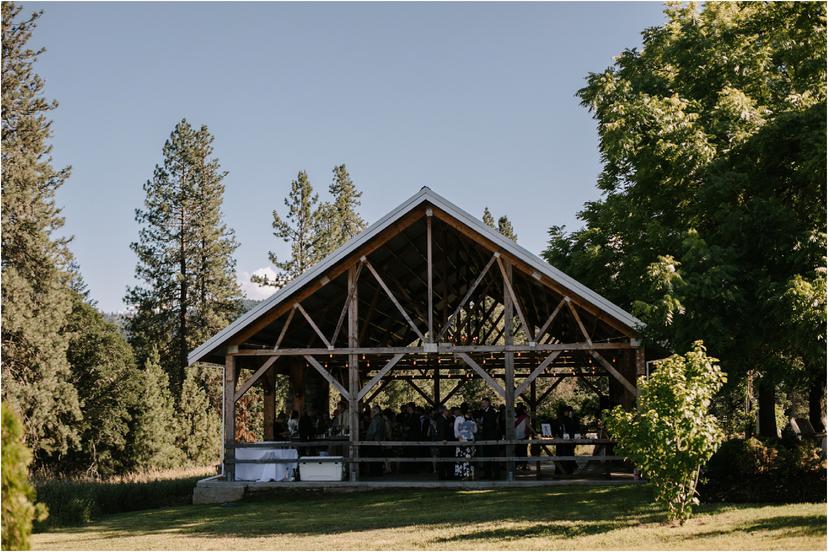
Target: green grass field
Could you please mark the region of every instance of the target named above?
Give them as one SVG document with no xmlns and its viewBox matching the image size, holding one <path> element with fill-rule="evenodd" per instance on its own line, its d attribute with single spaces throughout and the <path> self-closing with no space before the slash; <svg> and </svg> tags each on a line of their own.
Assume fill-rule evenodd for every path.
<svg viewBox="0 0 828 552">
<path fill-rule="evenodd" d="M 107 516 L 85 527 L 58 530 L 34 535 L 33 544 L 36 549 L 462 549 L 826 549 L 826 504 L 763 505 L 702 505 L 696 516 L 683 527 L 665 525 L 663 513 L 650 504 L 651 491 L 646 485 L 605 487 L 556 487 L 475 491 L 407 490 L 335 493 L 284 492 L 264 498 L 226 505 L 185 506 Z"/>
</svg>

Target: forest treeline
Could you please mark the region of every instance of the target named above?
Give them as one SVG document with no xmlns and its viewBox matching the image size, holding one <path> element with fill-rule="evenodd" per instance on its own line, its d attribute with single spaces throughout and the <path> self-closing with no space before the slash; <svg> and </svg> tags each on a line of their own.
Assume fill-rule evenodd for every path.
<svg viewBox="0 0 828 552">
<path fill-rule="evenodd" d="M 545 259 L 646 321 L 648 343 L 679 352 L 701 338 L 730 376 L 716 407 L 731 430 L 776 435 L 778 421 L 791 414 L 807 412 L 817 428 L 823 423 L 825 395 L 825 142 L 825 3 L 723 4 L 667 7 L 665 25 L 644 31 L 644 49 L 625 51 L 607 71 L 591 75 L 578 95 L 597 120 L 604 169 L 598 183 L 603 195 L 579 213 L 584 227 L 573 232 L 551 227 Z M 2 3 L 2 398 L 22 421 L 24 440 L 34 453 L 34 470 L 59 475 L 103 476 L 134 470 L 215 463 L 220 456 L 221 368 L 206 364 L 187 365 L 187 353 L 241 314 L 245 300 L 237 279 L 234 254 L 239 245 L 222 212 L 226 178 L 207 127 L 176 123 L 144 188 L 145 202 L 136 209 L 136 285 L 125 290 L 126 317 L 117 324 L 98 311 L 70 250 L 71 240 L 60 237 L 64 220 L 54 194 L 70 177 L 70 167 L 55 167 L 51 158 L 51 110 L 56 109 L 34 67 L 41 51 L 28 44 L 41 13 L 25 14 L 19 5 Z M 273 237 L 290 247 L 286 257 L 267 252 L 276 276 L 254 276 L 255 283 L 276 289 L 312 266 L 366 227 L 359 211 L 361 194 L 344 165 L 335 165 L 324 202 L 303 170 L 292 180 L 283 208 L 273 210 Z M 515 240 L 509 218 L 496 219 L 486 208 L 483 220 Z M 254 408 L 243 398 L 237 408 Z"/>
</svg>

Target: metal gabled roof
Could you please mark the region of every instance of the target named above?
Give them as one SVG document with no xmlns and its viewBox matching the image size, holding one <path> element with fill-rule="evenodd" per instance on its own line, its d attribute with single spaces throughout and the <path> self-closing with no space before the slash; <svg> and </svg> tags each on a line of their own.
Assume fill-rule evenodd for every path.
<svg viewBox="0 0 828 552">
<path fill-rule="evenodd" d="M 559 284 L 578 295 L 631 329 L 645 326 L 640 320 L 591 289 L 547 263 L 537 256 L 506 237 L 427 187 L 421 190 L 333 252 L 322 261 L 278 290 L 269 298 L 240 316 L 234 321 L 190 353 L 188 359 L 190 364 L 199 361 L 223 346 L 225 342 L 238 332 L 271 310 L 294 293 L 324 274 L 334 266 L 420 204 L 428 202 L 480 234 L 501 248 Z"/>
</svg>

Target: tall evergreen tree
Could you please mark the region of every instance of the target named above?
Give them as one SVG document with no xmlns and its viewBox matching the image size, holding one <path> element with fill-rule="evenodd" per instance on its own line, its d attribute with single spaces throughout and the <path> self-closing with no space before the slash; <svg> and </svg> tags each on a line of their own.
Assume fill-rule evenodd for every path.
<svg viewBox="0 0 828 552">
<path fill-rule="evenodd" d="M 277 275 L 274 279 L 255 274 L 250 280 L 262 286 L 282 287 L 288 282 L 302 273 L 320 260 L 318 246 L 320 225 L 319 221 L 318 194 L 314 192 L 313 187 L 305 171 L 300 171 L 296 179 L 292 181 L 289 194 L 284 203 L 288 210 L 284 219 L 277 210 L 273 210 L 273 235 L 290 245 L 290 256 L 283 261 L 272 250 L 268 254 L 270 262 L 276 267 Z"/>
<path fill-rule="evenodd" d="M 193 465 L 202 466 L 217 463 L 221 455 L 221 420 L 214 407 L 210 403 L 205 383 L 204 367 L 198 363 L 188 368 L 182 391 L 180 405 L 176 412 L 176 438 L 177 448 L 183 452 L 186 462 Z"/>
<path fill-rule="evenodd" d="M 517 236 L 510 220 L 506 215 L 500 216 L 496 223 L 494 217 L 488 207 L 484 207 L 482 221 L 488 226 L 497 230 L 506 237 L 514 241 L 517 241 Z"/>
<path fill-rule="evenodd" d="M 130 244 L 138 259 L 136 278 L 143 283 L 128 289 L 125 301 L 134 311 L 128 323 L 130 340 L 142 362 L 151 347 L 158 343 L 162 363 L 177 394 L 183 384 L 189 350 L 222 328 L 236 316 L 240 307 L 241 293 L 235 277 L 235 261 L 232 255 L 238 246 L 232 230 L 223 221 L 221 210 L 224 190 L 223 179 L 226 175 L 213 155 L 213 137 L 205 126 L 195 130 L 185 119 L 177 124 L 163 148 L 163 162 L 155 167 L 154 176 L 144 184 L 146 197 L 143 209 L 136 210 L 136 219 L 141 225 L 138 242 Z"/>
<path fill-rule="evenodd" d="M 334 175 L 329 191 L 333 201 L 320 204 L 318 220 L 320 227 L 318 234 L 317 256 L 320 260 L 335 250 L 362 231 L 367 226 L 358 211 L 362 194 L 353 183 L 345 165 L 343 164 L 335 167 L 333 171 Z"/>
<path fill-rule="evenodd" d="M 138 470 L 174 468 L 182 463 L 183 457 L 181 450 L 176 447 L 176 428 L 173 397 L 170 391 L 169 378 L 160 364 L 157 350 L 152 349 L 149 353 L 140 377 L 138 381 L 141 400 L 135 411 L 131 424 L 128 450 L 132 468 Z"/>
<path fill-rule="evenodd" d="M 107 476 L 122 470 L 128 463 L 124 457 L 131 414 L 140 400 L 138 383 L 141 375 L 136 367 L 132 350 L 117 325 L 105 320 L 103 316 L 79 294 L 74 293 L 74 305 L 67 328 L 70 338 L 67 357 L 72 368 L 72 382 L 79 394 L 83 419 L 77 426 L 80 436 L 79 446 L 67 454 L 55 459 L 55 468 L 65 472 L 82 472 L 94 476 Z"/>
<path fill-rule="evenodd" d="M 34 50 L 27 46 L 41 13 L 37 12 L 26 18 L 20 18 L 22 8 L 9 1 L 2 4 L 2 387 L 2 398 L 9 403 L 22 420 L 27 444 L 36 455 L 64 452 L 78 439 L 75 424 L 81 417 L 77 394 L 70 382 L 70 371 L 66 356 L 68 337 L 64 330 L 71 307 L 70 284 L 72 258 L 66 240 L 54 236 L 64 222 L 55 200 L 55 193 L 69 176 L 69 168 L 54 169 L 50 154 L 51 122 L 46 115 L 58 105 L 44 97 L 44 81 L 34 72 L 34 64 L 43 50 Z"/>
</svg>

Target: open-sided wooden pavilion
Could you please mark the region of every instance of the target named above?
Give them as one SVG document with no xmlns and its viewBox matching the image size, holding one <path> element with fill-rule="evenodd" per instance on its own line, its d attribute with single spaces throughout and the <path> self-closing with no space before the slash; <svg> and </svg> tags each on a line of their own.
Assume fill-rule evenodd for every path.
<svg viewBox="0 0 828 552">
<path fill-rule="evenodd" d="M 367 229 L 193 351 L 188 360 L 224 364 L 224 478 L 232 482 L 236 463 L 235 403 L 255 385 L 264 389 L 264 440 L 273 440 L 275 373 L 289 374 L 295 385 L 325 387 L 323 408 L 327 408 L 327 390 L 334 387 L 349 406 L 349 439 L 346 459 L 351 482 L 359 478 L 360 453 L 359 414 L 363 401 L 370 401 L 389 381 L 404 380 L 432 405 L 447 403 L 470 377 L 481 377 L 506 406 L 506 452 L 512 460 L 506 478 L 514 477 L 513 405 L 519 396 L 534 410 L 565 377 L 608 378 L 610 401 L 630 407 L 637 396 L 636 378 L 644 373 L 645 353 L 637 332 L 642 323 L 624 310 L 548 264 L 426 187 Z M 542 395 L 537 394 L 538 378 L 555 378 Z"/>
</svg>

